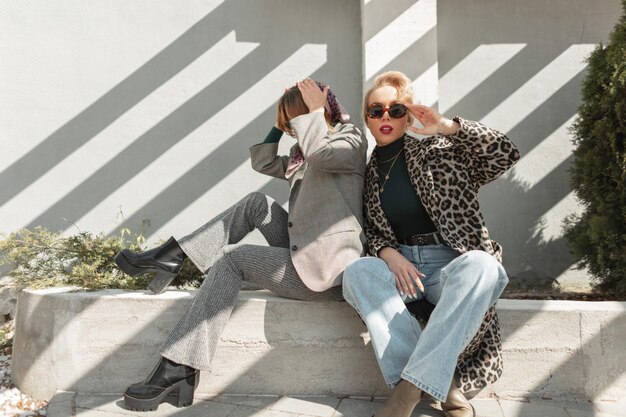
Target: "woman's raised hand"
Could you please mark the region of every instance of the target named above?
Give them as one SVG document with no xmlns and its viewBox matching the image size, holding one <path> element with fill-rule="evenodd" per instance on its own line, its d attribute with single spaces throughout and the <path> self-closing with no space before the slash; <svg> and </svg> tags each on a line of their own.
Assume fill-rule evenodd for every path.
<svg viewBox="0 0 626 417">
<path fill-rule="evenodd" d="M 416 133 L 424 135 L 432 135 L 439 134 L 448 135 L 455 134 L 461 126 L 456 122 L 448 119 L 444 117 L 436 111 L 429 107 L 419 104 L 406 104 L 406 106 L 414 117 L 422 124 L 423 128 L 418 128 L 411 126 L 407 128 Z"/>
<path fill-rule="evenodd" d="M 296 84 L 302 95 L 303 101 L 308 108 L 310 113 L 318 111 L 323 111 L 326 104 L 329 88 L 327 85 L 322 92 L 316 82 L 310 79 L 307 79 L 300 81 Z"/>
<path fill-rule="evenodd" d="M 427 106 L 419 104 L 405 104 L 413 116 L 422 124 L 423 128 L 418 128 L 411 126 L 407 128 L 416 133 L 424 135 L 433 135 L 438 133 L 439 125 L 443 118 L 443 116 L 431 108 Z"/>
<path fill-rule="evenodd" d="M 424 293 L 424 288 L 421 279 L 425 276 L 413 264 L 394 248 L 388 247 L 384 247 L 379 252 L 379 257 L 383 259 L 387 264 L 391 272 L 395 275 L 396 285 L 399 291 L 414 298 L 416 297 L 416 285 L 418 290 Z"/>
</svg>

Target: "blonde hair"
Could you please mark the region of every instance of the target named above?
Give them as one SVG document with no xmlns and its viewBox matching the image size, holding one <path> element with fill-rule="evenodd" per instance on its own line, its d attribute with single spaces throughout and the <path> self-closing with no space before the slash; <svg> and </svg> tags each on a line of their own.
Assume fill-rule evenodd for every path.
<svg viewBox="0 0 626 417">
<path fill-rule="evenodd" d="M 398 71 L 387 71 L 376 77 L 371 88 L 365 93 L 363 104 L 363 117 L 366 124 L 367 124 L 367 107 L 369 103 L 369 99 L 373 91 L 381 87 L 387 86 L 391 86 L 395 88 L 397 92 L 397 100 L 402 103 L 409 104 L 413 104 L 413 92 L 411 80 L 403 73 Z M 409 123 L 413 123 L 413 116 L 409 113 Z"/>
<path fill-rule="evenodd" d="M 295 86 L 288 89 L 279 100 L 277 108 L 277 125 L 279 129 L 293 137 L 295 137 L 295 133 L 289 123 L 290 120 L 298 116 L 309 113 L 309 110 L 304 101 L 301 93 L 297 86 Z M 330 117 L 326 109 L 324 112 L 326 120 L 330 125 Z"/>
</svg>

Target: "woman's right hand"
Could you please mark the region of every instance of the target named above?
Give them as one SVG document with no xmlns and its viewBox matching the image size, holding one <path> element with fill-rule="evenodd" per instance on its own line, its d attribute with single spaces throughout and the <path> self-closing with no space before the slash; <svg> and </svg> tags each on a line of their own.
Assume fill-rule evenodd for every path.
<svg viewBox="0 0 626 417">
<path fill-rule="evenodd" d="M 389 268 L 395 277 L 397 287 L 400 292 L 411 296 L 415 299 L 416 293 L 415 285 L 423 294 L 424 288 L 420 278 L 426 277 L 413 264 L 400 253 L 392 247 L 384 247 L 379 251 L 378 256 L 386 262 Z"/>
</svg>

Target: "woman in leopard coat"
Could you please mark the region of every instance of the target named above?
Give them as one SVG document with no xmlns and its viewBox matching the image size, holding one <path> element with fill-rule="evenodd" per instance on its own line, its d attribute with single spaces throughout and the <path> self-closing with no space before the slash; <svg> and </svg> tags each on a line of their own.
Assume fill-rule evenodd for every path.
<svg viewBox="0 0 626 417">
<path fill-rule="evenodd" d="M 479 123 L 457 118 L 447 119 L 429 107 L 413 103 L 410 80 L 401 72 L 388 72 L 379 76 L 365 96 L 364 111 L 365 122 L 377 143 L 366 171 L 364 202 L 365 228 L 370 256 L 354 261 L 346 269 L 343 279 L 343 297 L 356 309 L 367 325 L 378 362 L 387 384 L 394 388 L 390 398 L 375 417 L 409 417 L 424 391 L 441 402 L 447 417 L 475 416 L 474 409 L 462 393 L 483 388 L 501 375 L 500 336 L 494 305 L 508 282 L 508 278 L 501 264 L 501 246 L 490 238 L 479 208 L 478 193 L 480 187 L 501 175 L 519 159 L 519 151 L 506 136 Z M 416 300 L 425 300 L 436 305 L 423 332 L 404 304 Z M 406 135 L 407 129 L 429 137 L 419 139 Z M 411 127 L 415 117 L 423 127 Z"/>
</svg>

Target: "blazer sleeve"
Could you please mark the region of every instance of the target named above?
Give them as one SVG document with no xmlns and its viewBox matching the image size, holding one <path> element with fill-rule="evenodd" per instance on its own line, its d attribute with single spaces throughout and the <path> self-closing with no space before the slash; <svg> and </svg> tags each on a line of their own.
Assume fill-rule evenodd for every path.
<svg viewBox="0 0 626 417">
<path fill-rule="evenodd" d="M 281 156 L 277 155 L 279 143 L 260 143 L 249 148 L 251 157 L 252 168 L 257 172 L 280 179 L 287 180 L 285 174 L 289 160 L 289 156 Z"/>
<path fill-rule="evenodd" d="M 361 160 L 366 151 L 367 142 L 358 128 L 350 123 L 340 125 L 338 131 L 329 134 L 327 122 L 322 111 L 298 116 L 290 121 L 291 128 L 293 129 L 305 159 L 310 166 L 323 171 L 334 173 L 356 172 L 362 164 Z"/>
<path fill-rule="evenodd" d="M 519 160 L 520 154 L 517 148 L 507 136 L 496 130 L 487 127 L 478 122 L 469 121 L 456 116 L 453 120 L 460 124 L 459 130 L 453 135 L 447 137 L 462 150 L 469 162 L 468 167 L 469 175 L 473 182 L 479 187 L 492 181 L 504 173 Z"/>
</svg>

